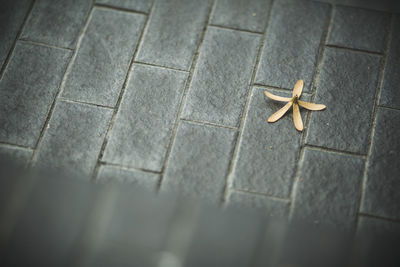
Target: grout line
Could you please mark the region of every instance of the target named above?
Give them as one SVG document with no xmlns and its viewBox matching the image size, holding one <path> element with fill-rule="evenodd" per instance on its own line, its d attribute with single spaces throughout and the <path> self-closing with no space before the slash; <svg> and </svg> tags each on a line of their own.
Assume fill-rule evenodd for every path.
<svg viewBox="0 0 400 267">
<path fill-rule="evenodd" d="M 161 172 L 161 176 L 158 185 L 158 191 L 160 191 L 164 177 L 165 172 L 169 159 L 175 139 L 181 116 L 186 99 L 189 89 L 192 80 L 195 67 L 196 66 L 202 44 L 204 40 L 207 29 L 216 0 L 212 0 L 204 26 L 200 38 L 195 54 L 193 58 L 189 73 L 179 107 L 178 111 L 172 131 L 170 139 L 165 157 L 162 168 Z"/>
<path fill-rule="evenodd" d="M 326 23 L 325 30 L 321 37 L 320 48 L 311 86 L 312 93 L 310 102 L 314 102 L 315 97 L 317 88 L 317 83 L 319 80 L 320 72 L 324 53 L 328 36 L 335 12 L 335 6 L 330 4 L 330 12 Z M 304 130 L 302 134 L 300 150 L 298 157 L 292 184 L 290 196 L 291 202 L 290 201 L 289 213 L 288 218 L 291 219 L 293 214 L 295 197 L 296 197 L 297 186 L 297 182 L 300 174 L 300 166 L 304 158 L 305 144 L 306 137 L 308 133 L 308 129 L 310 121 L 311 113 L 312 112 L 308 111 L 306 116 L 306 120 L 304 124 L 305 125 Z M 339 153 L 339 151 L 335 151 L 330 149 L 331 152 Z M 314 149 L 316 148 L 314 145 Z"/>
<path fill-rule="evenodd" d="M 33 151 L 33 148 L 26 146 L 15 144 L 10 143 L 0 142 L 0 147 L 16 148 L 24 150 Z"/>
<path fill-rule="evenodd" d="M 142 62 L 138 61 L 133 61 L 134 64 L 139 65 L 143 65 L 155 67 L 160 68 L 172 70 L 182 72 L 189 73 L 189 71 L 176 68 L 165 66 L 155 64 L 151 63 Z"/>
<path fill-rule="evenodd" d="M 289 89 L 283 88 L 272 86 L 257 84 L 253 84 L 253 87 L 257 87 L 261 89 L 267 90 L 267 89 L 279 92 L 286 93 L 292 93 L 293 89 Z M 314 93 L 302 92 L 302 95 L 308 96 L 312 96 L 313 94 Z"/>
<path fill-rule="evenodd" d="M 160 174 L 160 172 L 158 171 L 151 170 L 142 168 L 138 168 L 125 165 L 108 162 L 100 160 L 99 159 L 99 164 L 105 166 L 110 166 L 119 168 L 125 170 L 139 171 L 143 172 L 156 174 Z"/>
<path fill-rule="evenodd" d="M 227 26 L 212 24 L 209 24 L 210 27 L 212 27 L 228 30 L 243 32 L 254 34 L 261 35 L 263 34 L 263 32 L 259 32 L 243 29 L 236 28 Z"/>
<path fill-rule="evenodd" d="M 386 221 L 397 223 L 400 223 L 400 220 L 396 219 L 389 218 L 371 214 L 359 212 L 358 215 L 359 216 L 370 218 L 377 219 L 381 220 Z M 358 226 L 358 223 L 357 224 Z"/>
<path fill-rule="evenodd" d="M 86 102 L 77 100 L 70 99 L 62 97 L 58 97 L 58 100 L 61 101 L 70 103 L 86 105 L 102 108 L 109 109 L 114 109 L 114 107 L 107 106 L 99 104 Z"/>
<path fill-rule="evenodd" d="M 326 44 L 325 46 L 331 48 L 342 50 L 352 51 L 353 52 L 367 54 L 372 55 L 381 56 L 384 54 L 380 52 L 368 51 L 368 50 L 352 48 L 346 47 L 335 45 Z"/>
<path fill-rule="evenodd" d="M 36 0 L 32 0 L 31 4 L 28 9 L 23 21 L 18 31 L 15 39 L 3 63 L 3 66 L 0 66 L 0 80 L 2 79 L 9 62 L 11 58 L 13 52 L 16 46 L 17 42 L 22 34 L 24 28 L 32 11 L 33 7 L 35 4 Z"/>
<path fill-rule="evenodd" d="M 74 61 L 76 57 L 80 45 L 89 23 L 92 13 L 94 0 L 92 0 L 92 4 L 85 21 L 83 26 L 80 32 L 73 52 L 68 63 L 62 80 L 60 84 L 59 89 L 54 98 L 50 108 L 47 113 L 45 122 L 41 130 L 40 135 L 34 147 L 33 153 L 28 165 L 28 168 L 32 168 L 36 160 L 36 159 L 40 144 L 48 127 L 49 122 L 52 115 L 58 98 L 62 94 L 63 88 L 64 90 L 66 80 L 71 69 Z"/>
<path fill-rule="evenodd" d="M 322 147 L 314 145 L 304 144 L 304 148 L 306 148 L 312 150 L 320 151 L 325 152 L 338 154 L 347 156 L 351 156 L 365 159 L 367 155 L 363 154 L 362 154 L 351 152 L 340 150 L 330 148 Z"/>
<path fill-rule="evenodd" d="M 106 4 L 96 3 L 94 5 L 95 8 L 104 9 L 112 10 L 116 11 L 125 12 L 136 14 L 144 15 L 147 16 L 148 14 L 148 13 L 141 11 L 131 9 L 127 8 L 119 7 Z"/>
<path fill-rule="evenodd" d="M 22 42 L 35 45 L 42 46 L 50 48 L 54 48 L 57 49 L 73 51 L 73 49 L 66 47 L 57 46 L 41 42 L 37 41 L 33 41 L 25 39 L 20 39 L 17 41 Z"/>
<path fill-rule="evenodd" d="M 134 64 L 134 59 L 139 50 L 139 46 L 142 41 L 150 16 L 150 15 L 145 17 L 146 18 L 141 32 L 139 38 L 138 42 L 131 58 L 129 66 L 124 80 L 123 85 L 120 91 L 116 105 L 115 105 L 113 114 L 108 127 L 99 153 L 97 158 L 97 162 L 94 170 L 92 174 L 92 179 L 94 182 L 97 178 L 98 173 L 101 159 L 105 150 L 109 138 L 111 134 L 111 131 L 114 125 L 119 108 L 128 83 L 129 78 Z M 154 0 L 153 1 L 149 9 L 149 14 L 151 13 L 154 4 Z"/>
<path fill-rule="evenodd" d="M 239 132 L 235 142 L 231 160 L 230 163 L 227 174 L 226 181 L 222 198 L 222 205 L 226 206 L 230 191 L 233 189 L 233 181 L 234 177 L 233 176 L 241 140 L 242 139 L 243 131 L 245 123 L 250 106 L 250 102 L 253 95 L 252 86 L 254 82 L 256 74 L 259 64 L 267 33 L 267 30 L 270 23 L 272 11 L 274 6 L 274 0 L 272 0 L 270 4 L 270 9 L 269 9 L 263 34 L 260 40 L 258 51 L 255 59 L 254 66 L 252 73 L 244 107 L 242 111 L 242 114 L 239 125 Z"/>
<path fill-rule="evenodd" d="M 372 145 L 375 132 L 376 119 L 376 115 L 378 110 L 378 105 L 380 98 L 380 94 L 383 83 L 385 69 L 388 52 L 391 40 L 391 35 L 393 28 L 394 20 L 392 14 L 390 18 L 389 29 L 386 38 L 385 49 L 384 55 L 381 61 L 381 65 L 378 80 L 377 88 L 375 97 L 375 101 L 373 109 L 370 137 L 368 145 L 366 158 L 362 180 L 361 186 L 359 194 L 359 200 L 357 210 L 360 211 L 362 202 L 364 197 L 363 192 L 365 191 L 367 176 L 367 172 L 369 161 L 372 151 Z M 356 229 L 357 231 L 359 219 L 357 215 L 356 220 Z"/>
<path fill-rule="evenodd" d="M 227 129 L 237 131 L 238 129 L 237 127 L 233 127 L 229 126 L 221 125 L 215 123 L 202 121 L 192 120 L 188 119 L 180 118 L 180 121 L 186 122 L 188 123 L 200 125 L 205 126 L 210 126 L 214 127 Z"/>
<path fill-rule="evenodd" d="M 286 198 L 283 198 L 267 194 L 256 192 L 243 190 L 241 189 L 230 189 L 234 192 L 242 193 L 247 194 L 260 196 L 266 198 L 268 198 L 284 202 L 290 202 L 290 199 Z"/>
<path fill-rule="evenodd" d="M 378 103 L 377 107 L 380 108 L 392 110 L 396 111 L 400 111 L 400 108 L 391 107 L 382 105 L 379 105 Z"/>
</svg>

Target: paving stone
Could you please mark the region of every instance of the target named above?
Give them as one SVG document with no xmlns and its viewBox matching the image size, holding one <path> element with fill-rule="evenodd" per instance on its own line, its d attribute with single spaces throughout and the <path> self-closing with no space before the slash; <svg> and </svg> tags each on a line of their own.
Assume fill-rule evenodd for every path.
<svg viewBox="0 0 400 267">
<path fill-rule="evenodd" d="M 260 195 L 253 194 L 235 191 L 230 194 L 228 202 L 228 205 L 241 208 L 245 208 L 256 209 L 266 215 L 273 217 L 277 217 L 279 218 L 287 216 L 289 211 L 289 201 L 281 200 Z"/>
<path fill-rule="evenodd" d="M 231 126 L 238 126 L 245 102 L 259 44 L 260 36 L 256 34 L 209 27 L 207 31 L 189 90 L 182 117 L 185 118 L 216 123 Z"/>
<path fill-rule="evenodd" d="M 250 106 L 244 127 L 242 137 L 240 141 L 233 182 L 234 188 L 252 192 L 264 193 L 270 195 L 285 198 L 289 196 L 293 177 L 300 148 L 302 134 L 295 129 L 293 122 L 293 116 L 291 111 L 278 121 L 274 123 L 268 123 L 267 118 L 282 107 L 284 103 L 271 100 L 265 96 L 264 92 L 266 89 L 254 87 L 252 93 Z M 273 94 L 290 97 L 292 92 L 284 93 L 268 89 Z M 304 109 L 301 109 L 303 121 L 305 121 L 306 113 Z M 307 101 L 310 98 L 302 96 L 302 99 Z"/>
<path fill-rule="evenodd" d="M 49 110 L 55 96 L 58 90 L 68 62 L 70 60 L 71 52 L 63 49 L 56 49 L 23 43 L 17 43 L 14 51 L 0 84 L 0 141 L 32 147 L 34 146 L 39 136 Z"/>
<path fill-rule="evenodd" d="M 189 70 L 199 42 L 207 16 L 209 12 L 211 1 L 209 0 L 200 1 L 196 0 L 156 0 L 153 7 L 149 20 L 136 60 L 138 61 L 186 70 Z"/>
<path fill-rule="evenodd" d="M 400 91 L 398 87 L 400 83 L 400 15 L 395 15 L 393 21 L 393 26 L 392 35 L 385 68 L 384 76 L 381 93 L 379 104 L 382 105 L 396 108 L 400 108 Z"/>
<path fill-rule="evenodd" d="M 315 102 L 327 105 L 327 109 L 321 112 L 312 112 L 310 122 L 309 130 L 307 134 L 306 143 L 350 152 L 366 154 L 369 140 L 375 96 L 377 88 L 381 57 L 379 56 L 331 48 L 326 48 L 323 59 L 322 68 L 317 87 Z"/>
<path fill-rule="evenodd" d="M 104 165 L 100 167 L 99 172 L 97 179 L 98 179 L 99 183 L 111 183 L 130 184 L 142 187 L 152 191 L 156 190 L 160 176 L 159 174 L 152 173 L 135 170 L 128 170 L 108 165 Z"/>
<path fill-rule="evenodd" d="M 233 28 L 258 32 L 262 33 L 265 27 L 267 18 L 271 4 L 271 0 L 217 0 L 211 19 L 211 24 L 224 26 Z"/>
<path fill-rule="evenodd" d="M 361 211 L 365 213 L 396 219 L 400 219 L 400 181 L 399 177 L 400 169 L 400 143 L 398 137 L 400 134 L 400 111 L 379 108 L 377 114 L 374 138 L 373 136 L 371 155 L 368 162 L 366 184 L 362 202 Z"/>
<path fill-rule="evenodd" d="M 0 146 L 0 162 L 9 162 L 9 161 L 17 165 L 18 166 L 26 166 L 30 159 L 32 154 L 32 151 L 27 149 L 22 149 L 17 147 L 7 146 Z"/>
<path fill-rule="evenodd" d="M 187 73 L 157 67 L 147 66 L 136 64 L 133 68 L 114 126 L 103 157 L 105 161 L 139 168 L 157 171 L 161 171 L 175 121 L 186 82 Z"/>
<path fill-rule="evenodd" d="M 271 17 L 266 36 L 265 42 L 255 80 L 255 83 L 291 89 L 298 79 L 303 79 L 305 83 L 304 87 L 304 91 L 309 92 L 311 89 L 311 85 L 324 31 L 328 22 L 330 9 L 329 5 L 312 1 L 282 0 L 275 3 L 273 8 Z"/>
<path fill-rule="evenodd" d="M 369 233 L 369 234 L 373 233 L 377 234 L 382 233 L 395 233 L 400 236 L 400 223 L 381 219 L 362 216 L 360 216 L 358 230 L 361 232 Z"/>
<path fill-rule="evenodd" d="M 12 0 L 3 0 L 1 4 L 3 6 L 0 10 L 0 33 L 0 68 L 4 63 L 11 48 L 16 39 L 18 33 L 23 23 L 25 17 L 27 13 L 32 2 L 32 0 L 22 0 L 18 1 Z"/>
<path fill-rule="evenodd" d="M 71 175 L 75 175 L 81 178 L 85 178 L 89 179 L 96 164 L 109 122 L 110 122 L 112 114 L 112 110 L 88 105 L 61 101 L 57 102 L 51 118 L 49 122 L 49 126 L 39 147 L 35 167 L 41 169 L 64 172 Z"/>
<path fill-rule="evenodd" d="M 359 9 L 351 7 L 337 6 L 334 13 L 333 22 L 328 37 L 327 44 L 351 48 L 360 49 L 377 52 L 383 52 L 384 50 L 386 37 L 388 32 L 390 20 L 390 15 L 387 13 L 373 11 L 371 10 Z"/>
<path fill-rule="evenodd" d="M 364 159 L 356 157 L 327 152 L 319 151 L 306 148 L 304 158 L 301 163 L 299 178 L 293 203 L 293 219 L 299 219 L 311 222 L 329 224 L 342 227 L 354 227 L 358 209 L 360 190 L 362 182 L 364 167 Z"/>
<path fill-rule="evenodd" d="M 83 27 L 91 6 L 92 0 L 74 0 L 70 1 L 58 0 L 37 0 L 35 4 L 22 33 L 22 38 L 63 47 L 74 48 L 80 31 Z"/>
<path fill-rule="evenodd" d="M 181 122 L 177 133 L 166 170 L 161 189 L 164 191 L 178 191 L 179 193 L 193 197 L 200 197 L 212 202 L 220 202 L 225 186 L 230 162 L 232 157 L 234 146 L 234 142 L 237 136 L 235 131 L 227 129 L 193 124 L 189 123 Z"/>
<path fill-rule="evenodd" d="M 95 8 L 93 12 L 88 26 L 69 75 L 63 92 L 63 96 L 70 99 L 110 106 L 114 106 L 118 99 L 119 93 L 122 87 L 130 62 L 135 50 L 144 24 L 145 16 L 140 14 L 134 14 L 125 12 Z"/>
<path fill-rule="evenodd" d="M 146 13 L 149 11 L 152 1 L 153 0 L 96 0 L 96 3 L 108 5 L 116 7 L 118 7 Z"/>
</svg>

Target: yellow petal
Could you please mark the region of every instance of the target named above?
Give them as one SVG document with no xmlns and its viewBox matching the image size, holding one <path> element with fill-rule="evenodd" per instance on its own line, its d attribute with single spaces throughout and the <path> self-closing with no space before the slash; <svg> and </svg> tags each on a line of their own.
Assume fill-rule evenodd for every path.
<svg viewBox="0 0 400 267">
<path fill-rule="evenodd" d="M 278 120 L 289 110 L 293 103 L 290 101 L 283 107 L 273 114 L 268 118 L 268 122 L 276 122 Z"/>
<path fill-rule="evenodd" d="M 297 95 L 298 97 L 299 98 L 300 98 L 303 88 L 304 84 L 303 80 L 298 80 L 295 85 L 293 91 L 292 95 L 293 97 Z"/>
<path fill-rule="evenodd" d="M 313 111 L 322 110 L 326 108 L 326 106 L 322 104 L 317 104 L 303 101 L 299 100 L 298 99 L 298 104 L 303 107 L 309 110 L 315 110 Z"/>
<path fill-rule="evenodd" d="M 293 118 L 295 127 L 298 131 L 302 131 L 303 129 L 303 124 L 300 112 L 299 107 L 297 103 L 293 103 Z"/>
<path fill-rule="evenodd" d="M 283 97 L 275 95 L 267 91 L 264 92 L 266 96 L 272 99 L 277 101 L 288 102 L 292 99 L 291 98 Z"/>
</svg>

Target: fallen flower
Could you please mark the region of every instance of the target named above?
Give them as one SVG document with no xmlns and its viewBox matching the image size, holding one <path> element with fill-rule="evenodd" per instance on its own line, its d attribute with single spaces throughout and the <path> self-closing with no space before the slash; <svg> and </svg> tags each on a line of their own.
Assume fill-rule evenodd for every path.
<svg viewBox="0 0 400 267">
<path fill-rule="evenodd" d="M 295 128 L 299 131 L 303 131 L 303 124 L 300 112 L 299 105 L 306 109 L 314 111 L 326 109 L 326 105 L 312 103 L 299 100 L 304 86 L 303 80 L 298 80 L 295 85 L 293 89 L 292 98 L 278 96 L 268 92 L 269 91 L 264 92 L 266 96 L 274 100 L 283 102 L 287 102 L 287 104 L 269 117 L 267 122 L 275 122 L 281 118 L 291 107 L 293 104 L 293 117 Z"/>
</svg>

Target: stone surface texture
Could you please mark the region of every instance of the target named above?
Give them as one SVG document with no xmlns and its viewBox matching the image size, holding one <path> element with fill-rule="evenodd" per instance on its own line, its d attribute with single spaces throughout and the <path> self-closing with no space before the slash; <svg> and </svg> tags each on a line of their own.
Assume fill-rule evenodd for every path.
<svg viewBox="0 0 400 267">
<path fill-rule="evenodd" d="M 101 4 L 108 5 L 114 7 L 128 9 L 134 11 L 142 12 L 147 13 L 149 10 L 151 6 L 152 1 L 150 0 L 96 0 L 96 3 Z"/>
</svg>

